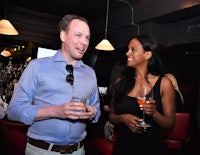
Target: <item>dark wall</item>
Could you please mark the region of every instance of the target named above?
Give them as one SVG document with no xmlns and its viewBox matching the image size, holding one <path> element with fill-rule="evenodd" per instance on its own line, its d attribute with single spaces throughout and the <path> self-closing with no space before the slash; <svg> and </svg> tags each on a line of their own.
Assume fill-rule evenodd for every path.
<svg viewBox="0 0 200 155">
<path fill-rule="evenodd" d="M 99 86 L 108 86 L 109 84 L 110 76 L 112 68 L 115 62 L 126 59 L 125 53 L 127 52 L 127 48 L 122 48 L 112 51 L 101 51 L 95 50 L 91 51 L 87 51 L 83 58 L 83 61 L 90 66 L 93 67 L 96 73 Z"/>
<path fill-rule="evenodd" d="M 162 55 L 163 64 L 164 64 L 166 72 L 169 72 L 175 75 L 176 78 L 179 83 L 180 88 L 183 93 L 184 99 L 185 99 L 186 107 L 188 111 L 194 112 L 194 108 L 195 108 L 199 101 L 198 100 L 199 86 L 198 84 L 200 80 L 200 68 L 199 70 L 200 62 L 200 54 L 169 54 L 167 55 Z"/>
<path fill-rule="evenodd" d="M 187 49 L 183 44 L 182 46 L 178 47 L 183 49 L 177 49 L 174 47 L 170 48 L 172 49 L 167 49 L 168 53 L 162 53 L 161 56 L 164 65 L 167 73 L 168 72 L 169 72 L 175 75 L 176 78 L 179 85 L 179 87 L 183 95 L 184 101 L 185 101 L 184 106 L 185 111 L 189 112 L 191 113 L 190 126 L 190 130 L 192 134 L 191 147 L 191 152 L 195 152 L 197 146 L 196 140 L 196 136 L 198 127 L 197 126 L 197 122 L 198 122 L 196 114 L 197 106 L 200 105 L 199 94 L 200 96 L 200 53 L 199 55 L 200 48 L 198 48 L 191 50 L 187 52 L 183 52 Z"/>
</svg>

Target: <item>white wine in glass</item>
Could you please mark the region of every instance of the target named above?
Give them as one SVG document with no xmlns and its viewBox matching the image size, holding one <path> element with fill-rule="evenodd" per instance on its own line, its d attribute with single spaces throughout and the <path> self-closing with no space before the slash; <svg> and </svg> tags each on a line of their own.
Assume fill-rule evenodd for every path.
<svg viewBox="0 0 200 155">
<path fill-rule="evenodd" d="M 146 83 L 141 83 L 138 85 L 137 96 L 137 100 L 138 104 L 144 106 L 146 103 L 147 105 L 147 102 L 153 99 L 153 90 L 150 84 Z M 147 127 L 151 127 L 151 125 L 145 122 L 145 113 L 143 109 L 143 121 L 137 124 L 138 127 L 142 127 L 146 128 Z"/>
</svg>

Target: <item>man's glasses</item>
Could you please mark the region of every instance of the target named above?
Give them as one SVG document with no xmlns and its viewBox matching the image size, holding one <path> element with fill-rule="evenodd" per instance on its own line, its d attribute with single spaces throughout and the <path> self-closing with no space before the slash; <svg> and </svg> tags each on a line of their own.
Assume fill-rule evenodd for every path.
<svg viewBox="0 0 200 155">
<path fill-rule="evenodd" d="M 66 81 L 72 85 L 73 85 L 74 81 L 73 70 L 73 66 L 71 65 L 66 65 L 66 69 L 69 73 L 70 74 L 66 76 Z"/>
</svg>

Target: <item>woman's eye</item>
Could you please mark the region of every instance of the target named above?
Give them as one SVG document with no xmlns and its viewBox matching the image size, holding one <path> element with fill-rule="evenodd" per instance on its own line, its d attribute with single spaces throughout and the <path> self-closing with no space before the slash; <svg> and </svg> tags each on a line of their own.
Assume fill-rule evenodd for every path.
<svg viewBox="0 0 200 155">
<path fill-rule="evenodd" d="M 136 49 L 137 48 L 131 48 L 131 50 L 133 53 Z"/>
</svg>

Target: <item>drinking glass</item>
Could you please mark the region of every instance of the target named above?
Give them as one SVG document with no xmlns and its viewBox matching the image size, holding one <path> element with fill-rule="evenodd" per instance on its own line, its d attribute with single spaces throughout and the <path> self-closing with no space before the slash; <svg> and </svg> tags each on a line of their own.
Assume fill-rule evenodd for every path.
<svg viewBox="0 0 200 155">
<path fill-rule="evenodd" d="M 138 85 L 137 96 L 137 98 L 138 104 L 144 106 L 146 103 L 147 105 L 147 102 L 153 99 L 153 90 L 150 84 L 146 83 L 142 83 Z M 142 127 L 151 127 L 151 125 L 145 122 L 145 113 L 143 109 L 143 121 L 137 124 L 137 126 Z"/>
<path fill-rule="evenodd" d="M 87 102 L 87 98 L 82 98 L 76 97 L 72 97 L 71 101 L 74 102 L 80 102 L 84 104 L 86 107 Z"/>
</svg>

